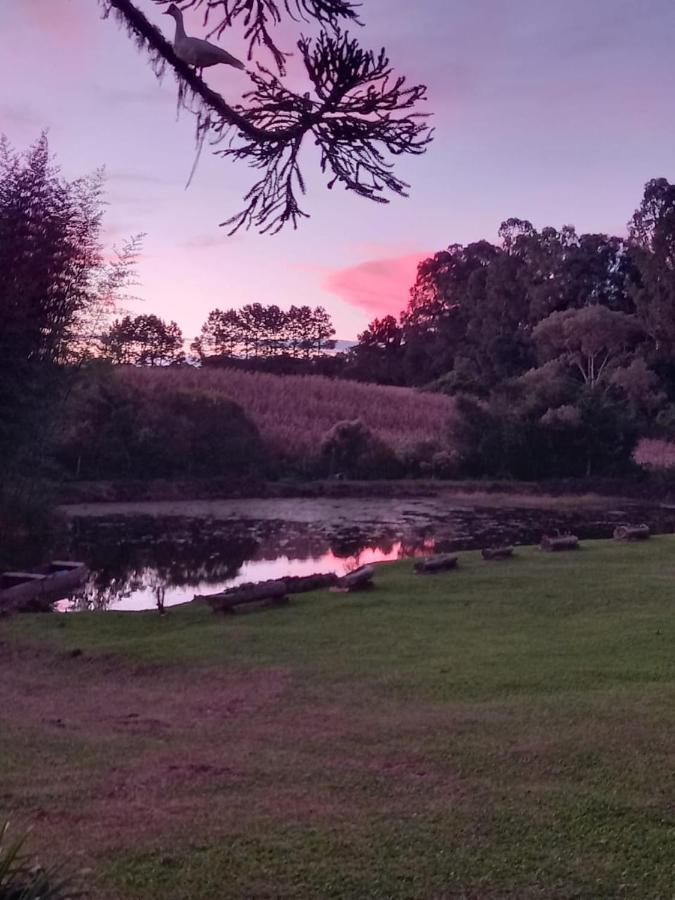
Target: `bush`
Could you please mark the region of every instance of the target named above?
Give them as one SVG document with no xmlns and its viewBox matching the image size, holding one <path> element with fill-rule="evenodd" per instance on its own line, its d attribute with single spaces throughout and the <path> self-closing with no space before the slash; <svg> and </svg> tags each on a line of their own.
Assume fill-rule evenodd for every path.
<svg viewBox="0 0 675 900">
<path fill-rule="evenodd" d="M 441 479 L 452 479 L 457 477 L 460 471 L 461 461 L 457 453 L 449 450 L 442 450 L 437 452 L 432 456 L 431 463 L 431 473 L 434 478 Z"/>
<path fill-rule="evenodd" d="M 361 420 L 338 422 L 327 434 L 322 442 L 320 453 L 320 462 L 323 473 L 332 476 L 341 475 L 348 478 L 358 479 L 381 478 L 393 478 L 401 475 L 401 465 L 393 450 L 373 434 Z"/>
<path fill-rule="evenodd" d="M 118 378 L 113 369 L 94 368 L 81 382 L 71 398 L 59 444 L 59 458 L 71 476 L 86 479 L 129 477 L 135 478 L 202 477 L 241 474 L 264 465 L 265 455 L 258 431 L 235 402 L 218 392 L 174 388 L 146 392 Z"/>
</svg>

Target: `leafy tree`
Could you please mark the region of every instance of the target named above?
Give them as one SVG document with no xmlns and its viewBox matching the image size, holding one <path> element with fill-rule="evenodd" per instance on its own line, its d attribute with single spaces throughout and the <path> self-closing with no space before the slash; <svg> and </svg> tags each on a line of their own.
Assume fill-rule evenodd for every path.
<svg viewBox="0 0 675 900">
<path fill-rule="evenodd" d="M 182 332 L 175 322 L 167 322 L 154 315 L 140 315 L 133 318 L 127 315 L 123 319 L 115 321 L 101 339 L 101 355 L 117 364 L 158 366 L 180 363 L 185 360 Z"/>
<path fill-rule="evenodd" d="M 431 131 L 419 109 L 427 94 L 423 85 L 409 87 L 402 76 L 395 75 L 384 49 L 377 53 L 363 49 L 342 27 L 358 22 L 356 4 L 342 0 L 183 0 L 182 9 L 204 9 L 204 23 L 216 37 L 240 23 L 249 43 L 249 59 L 256 57 L 257 68 L 248 72 L 252 85 L 241 104 L 231 105 L 176 56 L 172 46 L 131 0 L 98 0 L 106 16 L 112 11 L 137 45 L 148 54 L 153 71 L 159 78 L 169 66 L 178 82 L 178 105 L 195 115 L 198 145 L 208 139 L 220 157 L 245 162 L 263 174 L 245 196 L 243 210 L 223 223 L 233 231 L 250 226 L 273 232 L 306 216 L 298 201 L 306 186 L 300 164 L 301 150 L 309 140 L 318 147 L 321 171 L 329 174 L 329 187 L 339 184 L 360 196 L 384 204 L 390 194 L 405 196 L 408 185 L 393 173 L 392 157 L 423 154 L 431 139 Z M 316 38 L 301 36 L 297 43 L 298 57 L 304 70 L 307 85 L 297 86 L 297 74 L 292 87 L 285 80 L 286 52 L 279 47 L 275 30 L 296 22 L 315 23 L 321 31 Z M 170 0 L 156 0 L 161 6 L 168 7 Z"/>
</svg>

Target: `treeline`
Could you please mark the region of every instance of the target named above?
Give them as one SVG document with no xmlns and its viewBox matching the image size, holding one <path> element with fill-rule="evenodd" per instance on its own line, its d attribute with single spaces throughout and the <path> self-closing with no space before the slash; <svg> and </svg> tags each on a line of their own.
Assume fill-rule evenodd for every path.
<svg viewBox="0 0 675 900">
<path fill-rule="evenodd" d="M 119 365 L 157 366 L 178 365 L 188 362 L 217 363 L 251 363 L 254 369 L 258 363 L 276 363 L 270 367 L 280 369 L 283 361 L 302 362 L 309 371 L 314 363 L 335 348 L 335 332 L 330 315 L 323 307 L 295 306 L 283 311 L 279 306 L 253 303 L 239 309 L 211 310 L 199 336 L 190 344 L 191 357 L 186 354 L 183 333 L 175 321 L 167 322 L 155 315 L 126 316 L 113 322 L 92 345 L 93 354 Z"/>
<path fill-rule="evenodd" d="M 658 429 L 670 435 L 675 419 L 675 186 L 663 179 L 648 182 L 642 202 L 629 223 L 627 238 L 601 234 L 578 234 L 573 227 L 536 229 L 530 222 L 511 218 L 500 227 L 498 245 L 485 241 L 449 247 L 421 263 L 407 309 L 398 318 L 389 316 L 371 323 L 349 355 L 345 372 L 353 377 L 447 392 L 457 398 L 461 417 L 453 437 L 467 474 L 500 474 L 526 478 L 622 471 L 629 467 L 636 436 Z"/>
<path fill-rule="evenodd" d="M 292 306 L 287 310 L 282 310 L 276 305 L 265 305 L 256 303 L 244 305 L 241 309 L 212 310 L 202 328 L 200 336 L 192 343 L 191 350 L 202 359 L 212 357 L 237 357 L 247 359 L 273 358 L 285 355 L 293 359 L 309 360 L 334 348 L 335 330 L 330 316 L 324 307 Z"/>
</svg>

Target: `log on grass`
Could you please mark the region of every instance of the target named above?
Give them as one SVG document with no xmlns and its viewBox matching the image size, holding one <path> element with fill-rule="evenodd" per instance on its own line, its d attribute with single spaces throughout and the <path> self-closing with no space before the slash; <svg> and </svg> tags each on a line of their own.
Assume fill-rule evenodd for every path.
<svg viewBox="0 0 675 900">
<path fill-rule="evenodd" d="M 340 578 L 335 586 L 331 587 L 331 592 L 350 593 L 368 589 L 373 587 L 372 581 L 375 573 L 374 566 L 366 565 Z"/>
<path fill-rule="evenodd" d="M 514 549 L 511 545 L 502 547 L 484 548 L 482 551 L 482 556 L 484 560 L 491 561 L 503 560 L 512 557 L 514 553 Z"/>
<path fill-rule="evenodd" d="M 646 524 L 639 525 L 626 525 L 618 526 L 614 531 L 613 535 L 615 540 L 625 542 L 629 542 L 649 539 L 651 534 L 650 527 Z"/>
<path fill-rule="evenodd" d="M 285 605 L 288 601 L 287 592 L 287 586 L 285 581 L 269 581 L 258 584 L 248 584 L 219 593 L 205 596 L 195 596 L 195 601 L 205 601 L 210 605 L 214 612 L 221 612 L 225 613 L 234 611 L 236 607 L 243 605 L 256 604 L 271 606 Z"/>
<path fill-rule="evenodd" d="M 334 573 L 318 574 L 307 576 L 297 576 L 289 577 L 285 579 L 287 590 L 289 594 L 296 594 L 305 593 L 332 587 L 339 582 L 338 576 Z"/>
<path fill-rule="evenodd" d="M 553 536 L 544 536 L 541 541 L 541 549 L 548 552 L 557 552 L 575 550 L 579 548 L 579 540 L 577 536 L 571 535 Z"/>
<path fill-rule="evenodd" d="M 442 554 L 422 559 L 415 563 L 414 569 L 417 574 L 434 574 L 455 569 L 458 565 L 458 557 L 453 554 Z"/>
</svg>

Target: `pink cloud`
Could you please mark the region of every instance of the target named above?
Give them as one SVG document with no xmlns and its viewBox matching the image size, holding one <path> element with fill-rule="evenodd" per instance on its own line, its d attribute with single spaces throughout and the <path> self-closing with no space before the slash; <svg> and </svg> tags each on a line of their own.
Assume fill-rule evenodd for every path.
<svg viewBox="0 0 675 900">
<path fill-rule="evenodd" d="M 323 287 L 350 305 L 365 311 L 370 317 L 381 317 L 389 314 L 398 315 L 407 305 L 410 289 L 415 280 L 419 262 L 428 257 L 429 253 L 415 252 L 396 257 L 368 260 L 352 266 L 333 271 L 326 278 Z"/>
</svg>

